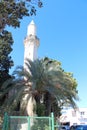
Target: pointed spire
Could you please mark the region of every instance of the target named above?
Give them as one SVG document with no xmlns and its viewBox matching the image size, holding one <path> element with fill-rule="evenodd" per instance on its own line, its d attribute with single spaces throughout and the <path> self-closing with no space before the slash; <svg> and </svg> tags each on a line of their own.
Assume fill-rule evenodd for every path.
<svg viewBox="0 0 87 130">
<path fill-rule="evenodd" d="M 27 33 L 28 37 L 30 35 L 36 35 L 36 26 L 33 20 L 32 20 L 30 24 L 29 23 Z"/>
</svg>

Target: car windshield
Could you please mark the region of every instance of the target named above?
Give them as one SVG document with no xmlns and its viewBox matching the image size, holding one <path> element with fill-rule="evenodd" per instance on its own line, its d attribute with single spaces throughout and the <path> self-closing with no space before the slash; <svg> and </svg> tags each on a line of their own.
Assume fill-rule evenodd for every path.
<svg viewBox="0 0 87 130">
<path fill-rule="evenodd" d="M 87 130 L 87 125 L 77 125 L 75 130 Z"/>
</svg>

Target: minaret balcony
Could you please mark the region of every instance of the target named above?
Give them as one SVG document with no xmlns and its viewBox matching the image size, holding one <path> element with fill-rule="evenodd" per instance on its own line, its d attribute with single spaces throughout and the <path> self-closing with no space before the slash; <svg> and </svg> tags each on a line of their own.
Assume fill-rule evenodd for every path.
<svg viewBox="0 0 87 130">
<path fill-rule="evenodd" d="M 31 35 L 27 36 L 24 40 L 24 45 L 28 44 L 26 43 L 33 44 L 37 44 L 35 45 L 39 46 L 40 41 L 39 43 L 39 38 L 37 36 L 33 35 Z"/>
</svg>

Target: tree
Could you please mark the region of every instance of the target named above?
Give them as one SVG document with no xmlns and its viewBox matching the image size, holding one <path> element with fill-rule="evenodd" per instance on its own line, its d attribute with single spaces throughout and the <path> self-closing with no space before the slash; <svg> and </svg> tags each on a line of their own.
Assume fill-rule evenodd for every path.
<svg viewBox="0 0 87 130">
<path fill-rule="evenodd" d="M 0 0 L 0 32 L 2 32 L 4 28 L 8 25 L 9 26 L 16 27 L 14 28 L 19 27 L 20 27 L 20 20 L 23 19 L 24 16 L 27 16 L 36 15 L 36 4 L 38 7 L 42 7 L 42 3 L 41 0 Z"/>
<path fill-rule="evenodd" d="M 10 69 L 12 65 L 13 67 L 13 61 L 11 60 L 11 56 L 8 55 L 11 53 L 12 49 L 11 47 L 13 43 L 13 39 L 12 38 L 11 33 L 10 33 L 7 31 L 3 31 L 0 36 L 0 86 L 1 86 L 3 82 L 9 78 L 10 78 L 9 71 L 9 67 Z"/>
<path fill-rule="evenodd" d="M 27 16 L 36 15 L 36 10 L 37 6 L 40 7 L 42 7 L 42 2 L 39 0 L 35 1 L 37 0 L 24 0 L 26 1 L 22 0 L 0 0 L 0 88 L 3 82 L 4 81 L 10 77 L 12 76 L 9 73 L 9 69 L 13 66 L 13 62 L 11 58 L 10 54 L 12 50 L 13 41 L 11 32 L 7 31 L 6 28 L 7 26 L 11 26 L 15 28 L 18 27 L 20 27 L 20 23 L 24 16 Z"/>
<path fill-rule="evenodd" d="M 48 58 L 44 58 L 44 59 L 34 61 L 34 62 L 31 61 L 27 61 L 26 64 L 29 69 L 29 71 L 27 71 L 22 67 L 19 66 L 14 72 L 16 79 L 11 79 L 11 81 L 9 80 L 3 84 L 2 90 L 0 94 L 0 97 L 2 97 L 7 93 L 12 90 L 15 89 L 15 93 L 13 93 L 11 97 L 7 98 L 5 102 L 4 103 L 5 109 L 7 105 L 8 109 L 9 107 L 10 109 L 9 104 L 11 104 L 11 109 L 15 110 L 18 104 L 20 103 L 20 108 L 23 114 L 25 114 L 25 112 L 30 115 L 32 113 L 33 113 L 36 107 L 36 103 L 41 104 L 45 106 L 45 110 L 47 110 L 46 115 L 49 115 L 52 109 L 53 104 L 55 103 L 58 105 L 56 105 L 58 109 L 61 108 L 61 104 L 64 104 L 65 102 L 68 104 L 72 105 L 72 107 L 76 107 L 76 103 L 74 102 L 78 99 L 77 96 L 77 92 L 76 88 L 77 84 L 76 80 L 74 79 L 71 73 L 68 73 L 64 71 L 61 67 L 61 63 L 55 60 L 50 59 Z M 10 82 L 10 86 L 9 84 Z"/>
</svg>

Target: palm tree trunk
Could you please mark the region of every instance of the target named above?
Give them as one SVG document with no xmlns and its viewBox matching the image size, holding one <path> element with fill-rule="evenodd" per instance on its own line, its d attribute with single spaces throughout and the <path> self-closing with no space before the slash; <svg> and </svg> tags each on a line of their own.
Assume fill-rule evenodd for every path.
<svg viewBox="0 0 87 130">
<path fill-rule="evenodd" d="M 29 116 L 35 116 L 36 114 L 36 102 L 33 96 L 31 96 L 28 101 L 27 104 L 26 109 L 28 117 Z"/>
<path fill-rule="evenodd" d="M 36 102 L 34 98 L 31 94 L 26 94 L 21 101 L 20 106 L 20 110 L 23 114 L 24 115 L 33 116 L 37 113 L 35 111 L 36 103 Z"/>
<path fill-rule="evenodd" d="M 46 116 L 49 116 L 51 112 L 51 94 L 48 92 L 46 92 L 45 98 L 45 102 L 46 112 Z"/>
</svg>

